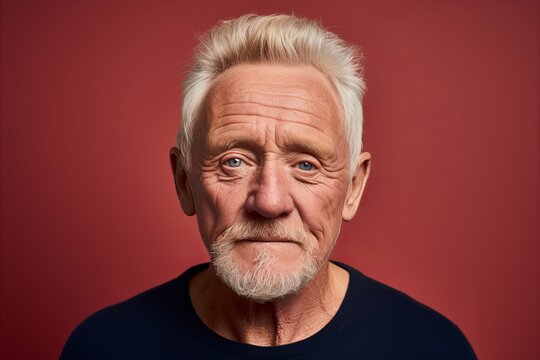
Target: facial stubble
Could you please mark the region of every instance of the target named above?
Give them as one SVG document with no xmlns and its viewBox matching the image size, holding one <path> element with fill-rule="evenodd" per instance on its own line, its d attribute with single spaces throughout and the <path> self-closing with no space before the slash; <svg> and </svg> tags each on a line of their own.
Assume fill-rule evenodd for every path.
<svg viewBox="0 0 540 360">
<path fill-rule="evenodd" d="M 312 280 L 330 254 L 325 254 L 321 257 L 315 256 L 316 245 L 313 239 L 302 229 L 291 228 L 277 222 L 250 222 L 248 223 L 234 224 L 227 228 L 210 247 L 210 258 L 219 278 L 237 294 L 259 303 L 264 303 L 283 298 L 296 293 Z M 280 260 L 274 253 L 263 247 L 257 251 L 251 260 L 251 265 L 247 270 L 242 268 L 234 258 L 236 245 L 241 241 L 251 240 L 253 239 L 276 239 L 280 241 L 293 243 L 302 249 L 303 258 L 293 270 L 287 271 L 280 270 L 277 264 Z"/>
</svg>

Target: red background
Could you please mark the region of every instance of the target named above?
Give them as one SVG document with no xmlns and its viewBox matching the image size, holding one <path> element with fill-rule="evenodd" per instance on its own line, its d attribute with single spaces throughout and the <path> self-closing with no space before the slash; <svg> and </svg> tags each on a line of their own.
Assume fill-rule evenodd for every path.
<svg viewBox="0 0 540 360">
<path fill-rule="evenodd" d="M 461 327 L 482 359 L 540 359 L 540 323 L 539 64 L 539 1 L 273 1 L 273 5 L 236 0 L 211 3 L 207 1 L 33 1 L 1 1 L 1 359 L 55 359 L 69 333 L 89 313 L 179 275 L 188 265 L 207 260 L 193 218 L 184 217 L 178 206 L 167 160 L 178 124 L 181 83 L 197 34 L 219 20 L 250 12 L 286 12 L 316 18 L 348 40 L 361 45 L 366 56 L 367 80 L 365 143 L 374 156 L 372 176 L 356 219 L 345 225 L 334 258 L 348 262 L 369 275 L 405 291 L 448 316 Z"/>
</svg>

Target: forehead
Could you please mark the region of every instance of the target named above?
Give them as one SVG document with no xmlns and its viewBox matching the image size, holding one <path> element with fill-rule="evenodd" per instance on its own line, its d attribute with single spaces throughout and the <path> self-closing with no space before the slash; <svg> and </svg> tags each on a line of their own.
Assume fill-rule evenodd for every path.
<svg viewBox="0 0 540 360">
<path fill-rule="evenodd" d="M 328 78 L 311 66 L 303 65 L 251 64 L 244 64 L 232 67 L 217 77 L 214 82 L 208 95 L 206 104 L 207 120 L 216 125 L 222 120 L 226 120 L 230 116 L 235 116 L 235 109 L 245 114 L 254 111 L 253 116 L 261 115 L 278 120 L 297 122 L 321 127 L 343 128 L 341 105 L 336 91 Z"/>
</svg>

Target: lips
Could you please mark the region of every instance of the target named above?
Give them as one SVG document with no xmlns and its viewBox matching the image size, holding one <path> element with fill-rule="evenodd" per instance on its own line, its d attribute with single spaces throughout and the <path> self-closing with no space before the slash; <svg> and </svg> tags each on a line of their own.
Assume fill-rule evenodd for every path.
<svg viewBox="0 0 540 360">
<path fill-rule="evenodd" d="M 288 242 L 293 243 L 297 243 L 299 242 L 293 239 L 285 238 L 270 237 L 268 238 L 251 238 L 238 240 L 238 242 L 254 242 L 269 243 Z"/>
</svg>

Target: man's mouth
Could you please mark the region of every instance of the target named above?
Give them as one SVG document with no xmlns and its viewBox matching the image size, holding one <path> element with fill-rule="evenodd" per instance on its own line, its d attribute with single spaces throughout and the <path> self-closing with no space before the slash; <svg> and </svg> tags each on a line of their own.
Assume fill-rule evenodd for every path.
<svg viewBox="0 0 540 360">
<path fill-rule="evenodd" d="M 274 237 L 258 237 L 256 238 L 251 238 L 241 239 L 237 240 L 237 242 L 241 242 L 266 243 L 300 243 L 296 240 L 288 238 Z"/>
</svg>

